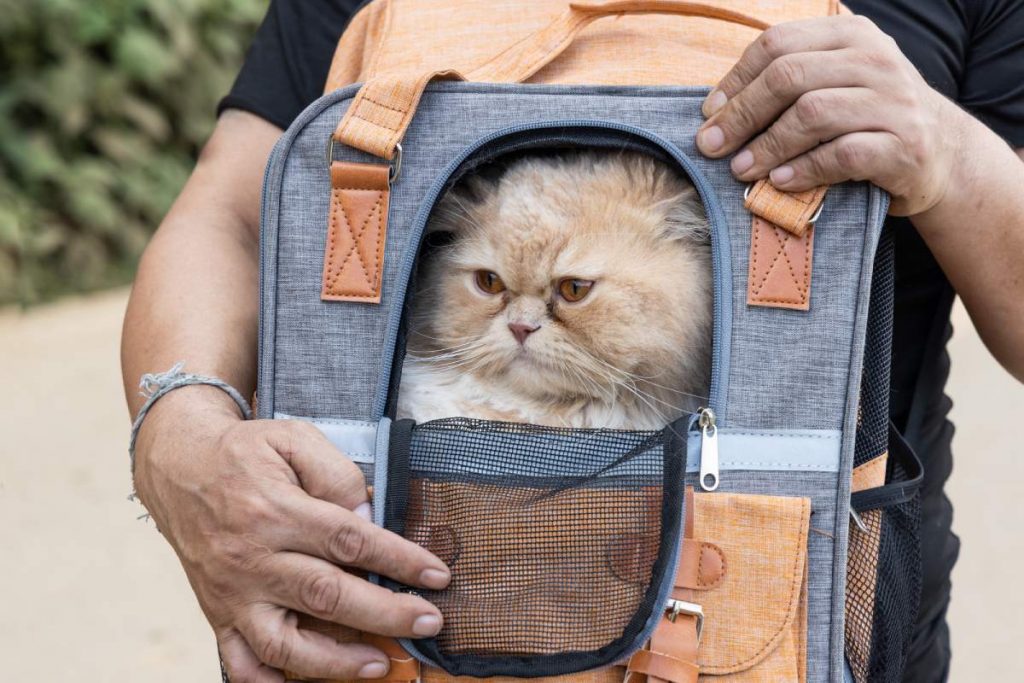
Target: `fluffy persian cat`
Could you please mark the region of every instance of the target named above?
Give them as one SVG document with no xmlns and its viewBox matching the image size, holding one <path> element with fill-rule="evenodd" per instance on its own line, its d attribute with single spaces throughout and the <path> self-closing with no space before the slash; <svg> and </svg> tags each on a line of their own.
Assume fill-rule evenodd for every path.
<svg viewBox="0 0 1024 683">
<path fill-rule="evenodd" d="M 706 401 L 710 370 L 713 289 L 708 222 L 693 186 L 667 166 L 639 153 L 591 153 L 526 157 L 513 161 L 496 181 L 476 174 L 461 182 L 440 201 L 427 228 L 430 233 L 450 233 L 451 239 L 426 257 L 414 286 L 410 327 L 397 408 L 398 415 L 422 422 L 442 417 L 461 416 L 553 426 L 657 429 Z"/>
</svg>

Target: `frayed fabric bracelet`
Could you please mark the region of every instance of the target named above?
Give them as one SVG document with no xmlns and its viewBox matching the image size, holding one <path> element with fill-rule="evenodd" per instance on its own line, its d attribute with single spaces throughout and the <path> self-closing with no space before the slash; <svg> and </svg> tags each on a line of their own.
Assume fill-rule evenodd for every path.
<svg viewBox="0 0 1024 683">
<path fill-rule="evenodd" d="M 140 394 L 147 399 L 134 420 L 130 434 L 129 453 L 132 473 L 134 473 L 136 440 L 143 421 L 151 408 L 160 398 L 173 390 L 192 385 L 207 385 L 217 387 L 229 395 L 237 405 L 246 421 L 253 418 L 253 412 L 248 402 L 236 389 L 219 378 L 183 372 L 184 361 L 177 363 L 165 373 L 143 375 L 140 380 Z"/>
</svg>

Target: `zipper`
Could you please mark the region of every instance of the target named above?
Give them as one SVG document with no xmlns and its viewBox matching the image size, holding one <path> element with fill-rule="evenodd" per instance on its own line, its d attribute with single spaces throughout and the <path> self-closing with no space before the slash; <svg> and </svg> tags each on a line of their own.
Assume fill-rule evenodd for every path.
<svg viewBox="0 0 1024 683">
<path fill-rule="evenodd" d="M 701 407 L 698 412 L 698 424 L 701 434 L 700 473 L 699 482 L 703 491 L 713 491 L 717 489 L 719 484 L 719 467 L 718 430 L 716 416 L 713 410 L 707 407 Z"/>
</svg>

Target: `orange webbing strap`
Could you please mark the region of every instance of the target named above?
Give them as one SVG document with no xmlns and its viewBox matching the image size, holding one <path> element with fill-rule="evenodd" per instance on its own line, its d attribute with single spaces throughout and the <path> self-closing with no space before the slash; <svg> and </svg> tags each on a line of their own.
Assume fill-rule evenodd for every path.
<svg viewBox="0 0 1024 683">
<path fill-rule="evenodd" d="M 804 233 L 812 224 L 823 202 L 828 186 L 820 186 L 800 193 L 790 193 L 777 190 L 768 179 L 762 179 L 755 183 L 745 197 L 745 207 L 752 213 L 798 237 L 802 237 Z"/>
<path fill-rule="evenodd" d="M 713 18 L 762 30 L 768 27 L 766 23 L 747 15 L 710 4 L 680 0 L 613 0 L 609 2 L 583 2 L 570 4 L 566 11 L 549 24 L 520 41 L 481 66 L 464 75 L 452 70 L 384 75 L 369 79 L 359 91 L 335 132 L 334 137 L 336 141 L 385 159 L 391 159 L 411 120 L 423 92 L 429 82 L 436 79 L 451 79 L 484 82 L 518 83 L 524 81 L 560 55 L 583 29 L 594 20 L 607 16 L 660 13 Z"/>
</svg>

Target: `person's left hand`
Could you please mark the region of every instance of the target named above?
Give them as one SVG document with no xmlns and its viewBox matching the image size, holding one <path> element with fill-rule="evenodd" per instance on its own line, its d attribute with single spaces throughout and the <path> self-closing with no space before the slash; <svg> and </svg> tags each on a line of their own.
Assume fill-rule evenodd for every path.
<svg viewBox="0 0 1024 683">
<path fill-rule="evenodd" d="M 739 180 L 752 181 L 769 175 L 773 185 L 784 191 L 800 191 L 848 180 L 869 180 L 892 194 L 891 214 L 912 216 L 935 206 L 943 197 L 959 153 L 960 110 L 927 84 L 893 41 L 865 17 L 840 16 L 792 22 L 770 28 L 746 49 L 743 57 L 707 97 L 702 108 L 708 119 L 697 134 L 698 148 L 708 157 L 719 158 L 740 150 L 731 161 L 732 172 Z"/>
</svg>

